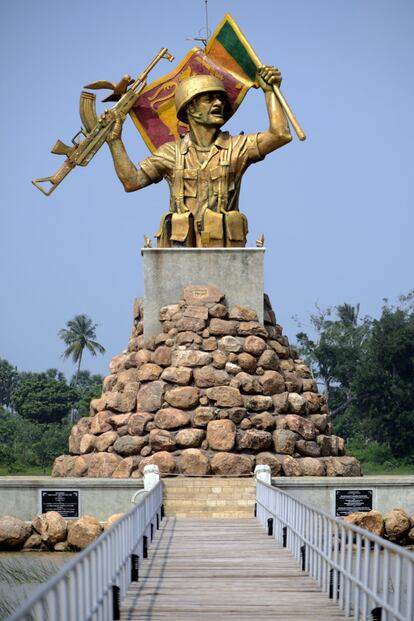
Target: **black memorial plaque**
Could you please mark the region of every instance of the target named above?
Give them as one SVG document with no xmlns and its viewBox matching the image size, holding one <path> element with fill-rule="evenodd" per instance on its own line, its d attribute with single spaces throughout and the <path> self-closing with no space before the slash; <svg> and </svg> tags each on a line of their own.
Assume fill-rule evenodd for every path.
<svg viewBox="0 0 414 621">
<path fill-rule="evenodd" d="M 79 490 L 41 490 L 41 512 L 44 513 L 48 511 L 57 511 L 64 517 L 71 518 L 75 518 L 79 517 Z"/>
<path fill-rule="evenodd" d="M 372 510 L 373 502 L 373 489 L 339 489 L 335 491 L 335 513 L 336 517 L 344 517 L 354 512 L 367 512 Z"/>
</svg>

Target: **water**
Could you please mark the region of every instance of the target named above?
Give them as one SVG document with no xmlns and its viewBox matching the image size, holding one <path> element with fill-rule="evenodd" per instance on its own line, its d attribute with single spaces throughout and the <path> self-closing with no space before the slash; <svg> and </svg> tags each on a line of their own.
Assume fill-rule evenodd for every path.
<svg viewBox="0 0 414 621">
<path fill-rule="evenodd" d="M 46 581 L 58 571 L 62 565 L 73 557 L 73 553 L 67 552 L 33 552 L 0 552 L 0 621 L 4 621 L 18 606 L 24 602 L 31 593 L 41 584 Z"/>
</svg>

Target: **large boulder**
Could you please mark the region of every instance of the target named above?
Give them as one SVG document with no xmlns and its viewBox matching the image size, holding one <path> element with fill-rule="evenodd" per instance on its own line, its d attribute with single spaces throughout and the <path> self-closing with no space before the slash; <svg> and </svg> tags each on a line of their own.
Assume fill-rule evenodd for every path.
<svg viewBox="0 0 414 621">
<path fill-rule="evenodd" d="M 405 536 L 409 531 L 411 527 L 409 515 L 404 510 L 399 508 L 396 508 L 391 511 L 386 513 L 383 515 L 385 535 L 391 540 L 396 541 Z"/>
<path fill-rule="evenodd" d="M 196 448 L 200 446 L 206 435 L 206 433 L 203 429 L 193 428 L 187 428 L 179 431 L 176 435 L 175 439 L 177 444 L 179 448 Z"/>
<path fill-rule="evenodd" d="M 361 476 L 361 468 L 359 463 L 357 459 L 353 457 L 344 456 L 342 457 L 326 457 L 322 458 L 326 466 L 326 475 L 329 477 L 339 476 L 342 477 L 348 477 Z"/>
<path fill-rule="evenodd" d="M 144 384 L 143 384 L 140 389 L 137 396 L 136 402 L 137 412 L 155 412 L 161 407 L 163 394 L 165 389 L 165 382 L 159 380 Z"/>
<path fill-rule="evenodd" d="M 208 365 L 207 366 L 194 369 L 194 377 L 195 385 L 200 388 L 208 388 L 216 386 L 227 385 L 230 383 L 230 377 L 226 371 L 217 369 L 212 366 Z"/>
<path fill-rule="evenodd" d="M 177 408 L 186 409 L 193 408 L 198 404 L 199 400 L 200 393 L 198 388 L 191 386 L 181 386 L 174 388 L 170 389 L 165 395 L 165 400 L 172 406 Z"/>
<path fill-rule="evenodd" d="M 213 475 L 228 475 L 237 476 L 250 475 L 253 469 L 254 461 L 251 457 L 246 455 L 223 452 L 215 454 L 211 460 L 211 467 Z"/>
<path fill-rule="evenodd" d="M 114 444 L 118 437 L 118 433 L 115 431 L 108 431 L 99 436 L 95 437 L 94 445 L 95 445 L 97 451 L 103 452 L 108 450 L 108 448 Z"/>
<path fill-rule="evenodd" d="M 275 426 L 275 422 L 273 416 L 268 412 L 262 412 L 254 415 L 251 419 L 252 425 L 258 429 L 266 431 L 271 431 Z"/>
<path fill-rule="evenodd" d="M 259 395 L 248 395 L 243 398 L 244 402 L 244 406 L 249 410 L 255 412 L 267 411 L 267 410 L 271 409 L 273 404 L 271 396 Z"/>
<path fill-rule="evenodd" d="M 21 519 L 8 515 L 0 517 L 0 549 L 16 549 L 22 547 L 25 541 L 27 540 L 31 533 L 31 526 L 27 524 Z"/>
<path fill-rule="evenodd" d="M 67 540 L 69 545 L 76 550 L 81 550 L 85 548 L 97 538 L 102 533 L 103 529 L 98 520 L 94 516 L 86 515 L 73 522 L 69 523 L 68 528 L 68 535 Z"/>
<path fill-rule="evenodd" d="M 256 465 L 268 465 L 271 470 L 271 476 L 274 477 L 278 476 L 281 474 L 283 459 L 284 455 L 276 455 L 270 452 L 262 452 L 256 455 Z"/>
<path fill-rule="evenodd" d="M 176 463 L 174 458 L 169 452 L 163 451 L 159 451 L 141 460 L 139 467 L 140 474 L 143 474 L 144 469 L 146 465 L 150 464 L 154 464 L 158 466 L 161 475 L 166 475 L 175 473 L 176 467 Z"/>
<path fill-rule="evenodd" d="M 176 429 L 180 427 L 185 426 L 190 422 L 190 418 L 189 414 L 185 412 L 180 409 L 170 407 L 168 408 L 164 408 L 158 411 L 154 418 L 154 422 L 156 426 L 160 429 L 168 429 L 166 430 Z"/>
<path fill-rule="evenodd" d="M 283 460 L 282 465 L 283 472 L 285 476 L 290 477 L 297 477 L 302 476 L 302 470 L 300 460 L 294 458 L 290 455 L 286 455 Z"/>
<path fill-rule="evenodd" d="M 117 439 L 113 446 L 115 452 L 120 455 L 124 457 L 135 455 L 139 454 L 144 445 L 148 443 L 147 437 L 143 436 L 131 436 L 127 435 Z"/>
<path fill-rule="evenodd" d="M 285 390 L 285 382 L 283 376 L 275 370 L 267 370 L 259 379 L 264 395 L 271 395 L 283 393 Z"/>
<path fill-rule="evenodd" d="M 189 350 L 174 350 L 172 353 L 172 358 L 171 365 L 177 367 L 195 367 L 209 365 L 212 360 L 212 356 L 210 353 L 201 351 L 188 349 Z"/>
<path fill-rule="evenodd" d="M 74 476 L 74 468 L 77 457 L 68 455 L 61 455 L 55 459 L 53 464 L 51 477 L 69 477 Z"/>
<path fill-rule="evenodd" d="M 113 453 L 100 452 L 92 454 L 89 464 L 88 473 L 88 477 L 97 478 L 110 478 L 121 460 L 120 456 Z"/>
<path fill-rule="evenodd" d="M 299 434 L 303 439 L 308 440 L 314 440 L 316 437 L 316 430 L 315 426 L 312 421 L 306 418 L 296 415 L 292 414 L 288 414 L 285 419 L 289 429 L 294 432 Z"/>
<path fill-rule="evenodd" d="M 236 427 L 234 423 L 228 419 L 218 420 L 210 421 L 207 426 L 207 439 L 210 449 L 220 451 L 229 451 L 233 449 L 236 437 Z"/>
<path fill-rule="evenodd" d="M 187 476 L 203 476 L 209 474 L 210 470 L 209 458 L 201 451 L 195 448 L 189 448 L 184 450 L 183 450 L 179 459 L 179 468 L 181 473 Z"/>
<path fill-rule="evenodd" d="M 233 387 L 227 386 L 222 386 L 218 387 L 210 388 L 206 391 L 207 396 L 210 400 L 215 401 L 217 406 L 222 407 L 232 407 L 243 406 L 243 399 L 238 389 Z"/>
<path fill-rule="evenodd" d="M 150 431 L 149 438 L 149 443 L 152 451 L 167 451 L 171 452 L 175 450 L 176 446 L 176 442 L 174 437 L 169 431 L 162 429 L 154 429 Z"/>
<path fill-rule="evenodd" d="M 172 366 L 165 368 L 161 375 L 161 379 L 165 381 L 181 385 L 185 385 L 189 384 L 192 376 L 192 369 L 187 367 L 181 367 Z"/>
<path fill-rule="evenodd" d="M 248 336 L 245 340 L 243 347 L 244 351 L 256 357 L 258 357 L 265 351 L 267 346 L 265 340 L 257 336 L 251 335 L 253 336 Z"/>
<path fill-rule="evenodd" d="M 193 426 L 198 427 L 205 428 L 210 421 L 214 419 L 214 408 L 207 406 L 200 406 L 194 411 L 192 422 Z"/>
<path fill-rule="evenodd" d="M 268 449 L 272 446 L 272 434 L 268 432 L 262 430 L 256 429 L 251 429 L 239 432 L 237 439 L 237 445 L 240 450 L 246 449 L 256 451 L 264 451 Z"/>
<path fill-rule="evenodd" d="M 298 462 L 301 472 L 302 476 L 316 476 L 320 477 L 326 475 L 326 468 L 324 463 L 319 459 L 312 457 L 304 457 L 296 460 Z"/>
<path fill-rule="evenodd" d="M 295 446 L 296 442 L 299 437 L 297 434 L 289 430 L 280 429 L 273 432 L 274 449 L 276 453 L 280 453 L 289 455 L 293 455 L 295 450 Z"/>
<path fill-rule="evenodd" d="M 136 455 L 132 455 L 134 456 L 130 456 L 123 458 L 115 469 L 112 474 L 112 478 L 116 479 L 129 478 L 133 472 L 137 469 L 142 458 Z"/>
<path fill-rule="evenodd" d="M 135 413 L 131 415 L 128 421 L 128 433 L 133 436 L 137 435 L 139 436 L 144 435 L 146 426 L 148 422 L 149 422 L 153 419 L 153 415 L 148 413 L 142 412 L 138 412 L 140 413 Z"/>
<path fill-rule="evenodd" d="M 67 525 L 66 521 L 61 514 L 55 511 L 49 511 L 38 516 L 32 520 L 32 528 L 40 535 L 41 539 L 49 548 L 53 548 L 55 544 L 66 539 L 67 531 Z"/>
<path fill-rule="evenodd" d="M 383 536 L 384 532 L 384 521 L 382 516 L 380 512 L 376 510 L 365 512 L 355 512 L 348 515 L 344 517 L 344 521 L 347 523 L 353 524 L 360 527 L 365 529 L 378 536 Z"/>
</svg>

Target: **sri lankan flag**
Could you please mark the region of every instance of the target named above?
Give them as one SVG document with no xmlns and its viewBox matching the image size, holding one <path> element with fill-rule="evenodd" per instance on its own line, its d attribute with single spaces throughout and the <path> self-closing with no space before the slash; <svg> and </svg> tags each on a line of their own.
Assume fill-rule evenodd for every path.
<svg viewBox="0 0 414 621">
<path fill-rule="evenodd" d="M 257 68 L 261 63 L 245 37 L 236 23 L 230 14 L 226 14 L 208 42 L 205 51 L 206 55 L 217 64 L 236 76 L 247 85 L 257 87 Z"/>
<path fill-rule="evenodd" d="M 227 14 L 211 37 L 204 51 L 198 48 L 193 48 L 173 71 L 149 85 L 144 89 L 131 113 L 132 119 L 149 149 L 153 152 L 166 142 L 175 140 L 188 131 L 188 126 L 176 118 L 174 96 L 177 85 L 183 80 L 195 75 L 210 74 L 220 78 L 223 82 L 226 89 L 232 112 L 236 111 L 251 86 L 257 87 L 256 70 L 261 63 L 231 16 Z"/>
</svg>

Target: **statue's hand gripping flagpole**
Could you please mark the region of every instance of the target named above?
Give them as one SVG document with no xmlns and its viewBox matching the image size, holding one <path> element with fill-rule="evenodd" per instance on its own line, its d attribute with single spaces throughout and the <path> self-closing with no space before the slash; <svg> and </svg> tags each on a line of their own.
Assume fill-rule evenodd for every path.
<svg viewBox="0 0 414 621">
<path fill-rule="evenodd" d="M 238 25 L 230 14 L 226 14 L 208 42 L 205 51 L 206 54 L 219 65 L 225 66 L 249 86 L 257 86 L 257 75 L 260 74 L 259 70 L 263 65 Z M 277 85 L 272 85 L 273 91 L 293 128 L 301 141 L 305 140 L 306 136 L 299 124 L 287 102 Z"/>
</svg>

